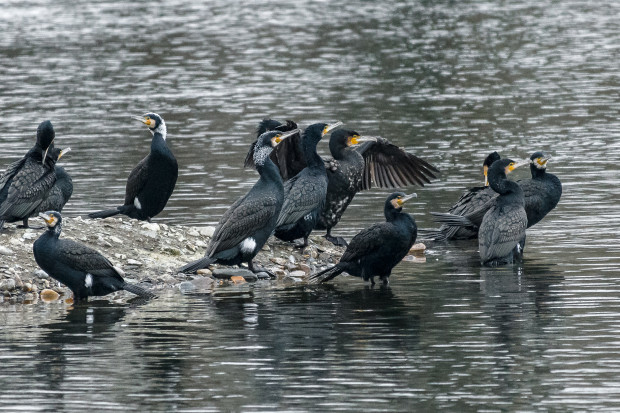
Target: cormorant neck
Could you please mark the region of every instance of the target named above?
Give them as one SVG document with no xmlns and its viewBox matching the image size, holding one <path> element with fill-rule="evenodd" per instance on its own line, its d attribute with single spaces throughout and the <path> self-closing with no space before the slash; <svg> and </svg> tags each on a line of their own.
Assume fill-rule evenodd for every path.
<svg viewBox="0 0 620 413">
<path fill-rule="evenodd" d="M 318 166 L 323 167 L 323 161 L 316 151 L 317 143 L 311 139 L 305 137 L 302 140 L 302 145 L 305 159 L 308 167 L 316 167 Z"/>
<path fill-rule="evenodd" d="M 538 168 L 534 163 L 530 164 L 530 168 L 532 179 L 538 178 L 542 178 L 545 176 L 546 172 L 546 168 Z"/>
<path fill-rule="evenodd" d="M 158 140 L 160 139 L 164 141 L 166 140 L 166 133 L 164 129 L 163 133 L 162 133 L 158 131 L 154 131 L 153 134 L 153 140 Z"/>
<path fill-rule="evenodd" d="M 258 172 L 262 179 L 265 179 L 269 181 L 273 181 L 282 183 L 282 179 L 280 175 L 279 171 L 277 167 L 269 157 L 268 155 L 263 162 L 256 164 L 256 168 Z"/>
<path fill-rule="evenodd" d="M 506 174 L 503 172 L 489 178 L 489 186 L 496 192 L 501 195 L 520 191 L 519 185 L 515 182 L 507 179 Z"/>
<path fill-rule="evenodd" d="M 58 239 L 61 233 L 62 229 L 62 223 L 60 222 L 53 227 L 48 227 L 47 230 L 47 234 L 52 237 Z"/>
<path fill-rule="evenodd" d="M 340 142 L 332 142 L 332 140 L 330 140 L 329 146 L 332 157 L 337 160 L 341 160 L 344 159 L 347 147 L 348 146 L 344 145 Z"/>
<path fill-rule="evenodd" d="M 386 203 L 386 205 L 384 209 L 384 214 L 387 222 L 391 222 L 398 218 L 401 212 L 402 212 L 402 208 L 397 209 L 392 206 L 391 203 Z"/>
</svg>

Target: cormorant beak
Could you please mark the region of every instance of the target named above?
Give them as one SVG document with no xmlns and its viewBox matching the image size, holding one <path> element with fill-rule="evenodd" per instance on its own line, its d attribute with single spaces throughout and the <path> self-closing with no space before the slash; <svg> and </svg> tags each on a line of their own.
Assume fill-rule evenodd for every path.
<svg viewBox="0 0 620 413">
<path fill-rule="evenodd" d="M 43 159 L 42 160 L 42 164 L 45 164 L 46 159 L 48 151 L 49 151 L 49 149 L 52 145 L 54 141 L 55 140 L 52 140 L 46 149 L 44 153 Z"/>
<path fill-rule="evenodd" d="M 58 160 L 60 160 L 62 156 L 63 156 L 67 153 L 71 151 L 71 149 L 69 146 L 68 148 L 61 150 L 61 151 L 58 157 Z"/>
<path fill-rule="evenodd" d="M 548 161 L 552 159 L 551 155 L 545 154 L 542 155 L 544 156 L 539 157 L 532 161 L 533 164 L 535 162 L 539 168 L 545 168 Z"/>
<path fill-rule="evenodd" d="M 365 142 L 371 142 L 369 141 L 377 142 L 378 138 L 377 137 L 365 136 L 361 136 L 357 135 L 349 138 L 347 147 L 348 146 L 356 145 Z"/>
<path fill-rule="evenodd" d="M 153 119 L 148 119 L 143 116 L 140 116 L 130 115 L 131 118 L 140 122 L 148 126 L 148 127 L 152 127 L 152 124 L 153 126 L 155 121 L 151 120 Z"/>
<path fill-rule="evenodd" d="M 517 161 L 510 165 L 506 167 L 506 171 L 507 173 L 511 172 L 520 167 L 524 165 L 530 164 L 531 161 L 528 159 L 529 160 L 525 160 Z"/>
<path fill-rule="evenodd" d="M 489 186 L 488 177 L 488 166 L 486 165 L 484 165 L 483 170 L 485 180 L 484 187 Z"/>
<path fill-rule="evenodd" d="M 293 129 L 295 130 L 288 131 L 281 134 L 277 135 L 273 138 L 272 139 L 272 146 L 274 146 L 274 147 L 285 139 L 299 132 L 299 129 Z"/>
<path fill-rule="evenodd" d="M 337 121 L 337 122 L 327 125 L 324 129 L 322 133 L 322 137 L 323 136 L 330 132 L 338 127 L 343 125 L 343 122 Z"/>
<path fill-rule="evenodd" d="M 416 193 L 412 193 L 408 195 L 407 195 L 404 197 L 400 198 L 400 200 L 399 200 L 401 205 L 414 198 L 417 198 L 417 194 Z"/>
<path fill-rule="evenodd" d="M 50 225 L 53 223 L 54 217 L 51 215 L 41 212 L 40 214 L 39 212 L 39 217 L 41 217 L 46 223 L 46 224 Z"/>
</svg>

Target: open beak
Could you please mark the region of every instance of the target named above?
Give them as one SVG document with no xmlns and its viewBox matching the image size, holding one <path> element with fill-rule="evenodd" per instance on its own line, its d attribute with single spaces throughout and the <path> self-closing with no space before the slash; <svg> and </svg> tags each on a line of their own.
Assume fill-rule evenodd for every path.
<svg viewBox="0 0 620 413">
<path fill-rule="evenodd" d="M 63 156 L 67 153 L 71 151 L 71 149 L 69 146 L 68 148 L 62 149 L 58 157 L 58 160 L 60 160 L 62 156 Z"/>
<path fill-rule="evenodd" d="M 332 131 L 338 127 L 343 125 L 343 122 L 337 121 L 337 122 L 327 125 L 324 129 L 322 134 L 323 136 Z"/>
<path fill-rule="evenodd" d="M 41 212 L 40 214 L 39 212 L 39 217 L 43 219 L 48 224 L 50 224 L 52 221 L 52 216 L 48 214 Z"/>
</svg>

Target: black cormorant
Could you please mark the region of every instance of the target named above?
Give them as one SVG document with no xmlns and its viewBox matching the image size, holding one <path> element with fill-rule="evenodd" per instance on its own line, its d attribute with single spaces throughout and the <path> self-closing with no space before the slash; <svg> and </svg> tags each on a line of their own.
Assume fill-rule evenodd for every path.
<svg viewBox="0 0 620 413">
<path fill-rule="evenodd" d="M 486 157 L 483 163 L 484 186 L 473 187 L 466 191 L 452 207 L 448 211 L 449 214 L 460 215 L 466 215 L 482 207 L 490 200 L 496 197 L 497 193 L 488 186 L 488 169 L 495 161 L 500 159 L 500 155 L 495 151 Z M 476 238 L 478 233 L 478 227 L 456 226 L 450 226 L 444 224 L 437 230 L 428 231 L 425 235 L 429 238 L 433 238 L 437 240 L 468 239 Z"/>
<path fill-rule="evenodd" d="M 523 190 L 525 202 L 524 206 L 528 217 L 528 228 L 537 223 L 557 205 L 561 196 L 562 189 L 560 180 L 554 175 L 546 172 L 547 163 L 551 157 L 537 150 L 530 157 L 530 171 L 533 178 L 515 181 Z M 453 228 L 465 228 L 475 234 L 472 238 L 476 237 L 484 215 L 494 204 L 498 193 L 488 194 L 489 189 L 484 190 L 486 202 L 480 202 L 476 209 L 470 208 L 462 214 L 439 213 L 431 212 L 436 221 Z"/>
<path fill-rule="evenodd" d="M 509 159 L 502 159 L 493 163 L 489 169 L 488 177 L 490 187 L 499 194 L 492 206 L 484 215 L 478 232 L 479 250 L 482 265 L 489 266 L 494 266 L 512 263 L 514 258 L 522 255 L 522 248 L 525 242 L 526 230 L 528 223 L 523 192 L 520 186 L 515 182 L 507 179 L 506 175 L 520 165 Z"/>
<path fill-rule="evenodd" d="M 318 282 L 324 282 L 332 279 L 341 273 L 346 272 L 354 276 L 360 277 L 365 281 L 370 280 L 374 286 L 374 277 L 378 275 L 385 285 L 386 284 L 393 268 L 405 257 L 416 240 L 417 232 L 417 227 L 414 219 L 410 214 L 402 212 L 402 207 L 405 202 L 416 196 L 416 194 L 406 195 L 401 192 L 395 192 L 387 197 L 384 208 L 385 222 L 377 223 L 355 235 L 347 247 L 338 264 L 315 274 L 311 277 L 311 281 Z"/>
<path fill-rule="evenodd" d="M 123 214 L 136 219 L 149 221 L 163 210 L 174 189 L 178 175 L 178 168 L 177 161 L 166 143 L 166 125 L 162 117 L 154 113 L 148 113 L 142 116 L 137 116 L 133 118 L 147 125 L 153 136 L 150 153 L 138 163 L 129 175 L 126 186 L 124 205 L 113 209 L 90 213 L 89 218 L 103 218 L 119 214 Z"/>
<path fill-rule="evenodd" d="M 353 130 L 337 129 L 330 137 L 329 146 L 332 157 L 324 160 L 328 181 L 328 186 L 325 204 L 319 216 L 316 228 L 327 230 L 326 238 L 337 245 L 346 245 L 341 237 L 332 237 L 331 230 L 338 222 L 357 192 L 375 187 L 386 188 L 396 188 L 411 185 L 423 185 L 430 182 L 439 171 L 424 160 L 394 145 L 384 138 L 370 137 L 362 137 Z M 300 151 L 299 139 L 293 136 L 286 145 L 279 147 L 274 151 L 277 163 L 283 176 L 293 176 L 304 167 L 303 157 L 298 155 Z M 282 163 L 279 155 L 286 152 L 283 158 L 287 163 Z M 275 121 L 269 120 L 268 125 Z"/>
<path fill-rule="evenodd" d="M 62 210 L 70 198 L 73 192 L 73 183 L 71 177 L 62 166 L 55 165 L 56 181 L 49 192 L 47 196 L 39 206 L 36 211 L 31 214 L 30 217 L 38 216 L 39 212 L 54 211 L 62 212 Z M 66 149 L 63 153 L 66 153 Z"/>
<path fill-rule="evenodd" d="M 145 297 L 154 297 L 152 293 L 136 285 L 126 283 L 123 279 L 124 272 L 113 265 L 108 259 L 92 248 L 72 240 L 59 238 L 62 228 L 62 215 L 54 210 L 39 214 L 46 222 L 48 229 L 33 243 L 33 250 L 36 262 L 48 275 L 64 284 L 71 289 L 75 303 L 86 299 L 90 296 L 101 296 L 120 290 L 125 290 L 137 295 Z"/>
<path fill-rule="evenodd" d="M 330 125 L 323 123 L 312 124 L 305 129 L 301 137 L 302 146 L 304 158 L 307 165 L 303 170 L 284 183 L 285 199 L 277 223 L 274 235 L 278 238 L 285 241 L 293 241 L 302 237 L 304 242 L 296 247 L 303 248 L 308 245 L 308 237 L 315 226 L 319 215 L 325 204 L 328 183 L 326 170 L 322 159 L 316 151 L 317 145 L 324 135 L 342 124 L 340 121 Z"/>
<path fill-rule="evenodd" d="M 273 231 L 284 200 L 284 193 L 283 184 L 277 168 L 269 157 L 273 148 L 289 135 L 298 132 L 295 130 L 285 133 L 273 131 L 262 134 L 257 141 L 253 156 L 260 178 L 248 193 L 233 204 L 224 214 L 220 220 L 205 253 L 205 257 L 187 264 L 179 269 L 180 272 L 192 272 L 215 263 L 226 265 L 238 265 L 246 261 L 250 270 L 254 272 L 265 271 L 254 266 L 252 260 L 261 249 Z"/>
<path fill-rule="evenodd" d="M 0 231 L 5 222 L 13 222 L 23 220 L 24 227 L 28 227 L 28 218 L 39 206 L 45 199 L 56 180 L 54 165 L 63 152 L 55 148 L 53 143 L 55 134 L 52 123 L 48 120 L 40 123 L 37 129 L 37 140 L 35 144 L 22 159 L 9 165 L 0 178 Z"/>
</svg>

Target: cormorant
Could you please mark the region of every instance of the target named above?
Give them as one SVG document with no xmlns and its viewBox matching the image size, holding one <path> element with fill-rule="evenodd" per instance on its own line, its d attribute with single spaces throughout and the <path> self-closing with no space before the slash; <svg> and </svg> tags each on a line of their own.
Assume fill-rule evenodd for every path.
<svg viewBox="0 0 620 413">
<path fill-rule="evenodd" d="M 48 275 L 66 285 L 73 293 L 74 303 L 85 300 L 90 296 L 101 296 L 120 290 L 125 290 L 143 297 L 154 297 L 152 293 L 136 285 L 126 283 L 123 279 L 124 272 L 113 265 L 108 259 L 92 248 L 72 240 L 59 238 L 62 228 L 62 215 L 56 211 L 48 211 L 38 215 L 45 220 L 48 229 L 33 243 L 33 250 L 36 262 Z"/>
<path fill-rule="evenodd" d="M 129 175 L 126 186 L 124 205 L 118 207 L 114 209 L 100 211 L 88 214 L 89 218 L 103 218 L 119 214 L 123 214 L 136 219 L 149 221 L 163 210 L 174 189 L 178 175 L 178 168 L 177 161 L 166 143 L 166 125 L 162 117 L 154 113 L 148 113 L 141 116 L 133 116 L 133 118 L 147 125 L 153 136 L 150 153 L 138 163 Z"/>
<path fill-rule="evenodd" d="M 273 231 L 284 200 L 284 190 L 282 181 L 277 168 L 269 157 L 273 148 L 284 139 L 298 131 L 294 130 L 286 133 L 273 131 L 264 133 L 258 139 L 253 156 L 260 178 L 248 193 L 233 204 L 224 214 L 220 220 L 205 253 L 205 257 L 187 264 L 179 269 L 179 272 L 192 272 L 215 263 L 226 265 L 237 265 L 247 261 L 249 269 L 253 272 L 265 271 L 255 267 L 252 260 L 261 249 Z"/>
<path fill-rule="evenodd" d="M 538 150 L 530 156 L 530 171 L 533 178 L 515 181 L 523 190 L 525 202 L 524 206 L 528 217 L 528 228 L 537 223 L 557 205 L 561 196 L 562 189 L 560 180 L 554 175 L 546 172 L 547 163 L 551 157 Z M 484 189 L 486 202 L 481 202 L 477 209 L 469 208 L 462 214 L 439 213 L 431 212 L 436 221 L 453 228 L 464 228 L 476 234 L 472 238 L 476 237 L 484 215 L 494 204 L 497 193 L 487 195 L 488 189 Z"/>
<path fill-rule="evenodd" d="M 56 181 L 49 192 L 47 196 L 39 206 L 36 211 L 31 214 L 30 217 L 38 216 L 39 213 L 51 210 L 61 212 L 73 193 L 73 185 L 71 176 L 67 173 L 63 167 L 55 165 Z M 61 156 L 68 151 L 64 150 L 61 155 Z"/>
<path fill-rule="evenodd" d="M 323 161 L 327 170 L 328 184 L 325 204 L 318 219 L 316 229 L 327 229 L 326 239 L 337 245 L 347 245 L 342 238 L 331 236 L 331 229 L 336 225 L 357 192 L 369 189 L 374 186 L 382 188 L 395 188 L 411 185 L 423 185 L 430 182 L 439 171 L 424 160 L 392 144 L 384 138 L 362 137 L 353 130 L 338 129 L 331 135 L 329 145 L 332 157 Z M 304 167 L 303 157 L 299 156 L 299 140 L 294 135 L 286 145 L 278 147 L 275 151 L 278 165 L 283 176 L 293 176 Z M 280 155 L 285 152 L 285 164 L 281 163 Z M 268 120 L 270 122 L 280 122 Z"/>
<path fill-rule="evenodd" d="M 54 149 L 55 132 L 51 122 L 48 120 L 40 123 L 37 129 L 37 140 L 35 144 L 22 159 L 9 165 L 0 178 L 0 231 L 5 222 L 13 222 L 23 220 L 23 226 L 28 228 L 28 218 L 39 206 L 45 199 L 56 180 L 56 175 L 54 166 L 58 158 L 62 155 L 62 151 Z"/>
<path fill-rule="evenodd" d="M 522 188 L 515 182 L 507 179 L 506 175 L 520 165 L 509 159 L 502 159 L 493 163 L 489 169 L 488 177 L 490 187 L 499 194 L 491 207 L 484 215 L 480 226 L 478 235 L 481 264 L 487 266 L 494 266 L 512 263 L 514 258 L 522 255 L 528 221 L 525 209 L 525 201 Z"/>
<path fill-rule="evenodd" d="M 495 151 L 486 157 L 483 163 L 484 186 L 473 187 L 466 191 L 452 207 L 448 211 L 449 214 L 460 215 L 466 215 L 480 208 L 490 200 L 496 197 L 497 193 L 488 186 L 488 168 L 497 160 L 502 157 Z M 438 230 L 431 230 L 425 233 L 426 236 L 438 240 L 467 239 L 477 238 L 478 232 L 478 227 L 456 226 L 451 226 L 443 224 Z"/>
<path fill-rule="evenodd" d="M 311 277 L 311 281 L 322 283 L 332 279 L 341 273 L 346 272 L 354 276 L 360 277 L 365 281 L 370 280 L 374 286 L 374 277 L 378 275 L 384 284 L 388 284 L 392 269 L 405 257 L 416 240 L 417 232 L 417 227 L 414 219 L 410 214 L 402 212 L 403 203 L 418 195 L 414 194 L 406 195 L 401 192 L 395 192 L 388 196 L 385 203 L 384 210 L 386 221 L 375 224 L 355 235 L 347 247 L 338 264 L 315 274 Z"/>
<path fill-rule="evenodd" d="M 301 145 L 301 135 L 295 122 L 288 120 L 283 124 L 276 120 L 270 119 L 263 119 L 257 127 L 256 134 L 256 141 L 252 144 L 244 162 L 244 167 L 255 167 L 253 159 L 253 155 L 256 142 L 261 135 L 268 131 L 275 131 L 286 132 L 296 130 L 298 132 L 290 136 L 279 144 L 271 153 L 270 158 L 278 168 L 283 181 L 287 181 L 303 169 L 306 165 L 303 152 Z"/>
<path fill-rule="evenodd" d="M 303 237 L 303 243 L 297 248 L 305 248 L 308 244 L 308 236 L 315 227 L 319 214 L 322 210 L 325 202 L 328 183 L 326 170 L 322 159 L 316 151 L 317 145 L 324 135 L 342 124 L 340 121 L 330 125 L 323 123 L 312 124 L 305 129 L 301 138 L 303 153 L 307 166 L 292 178 L 285 182 L 284 187 L 285 197 L 281 212 L 278 218 L 274 235 L 284 241 L 293 241 Z"/>
</svg>

